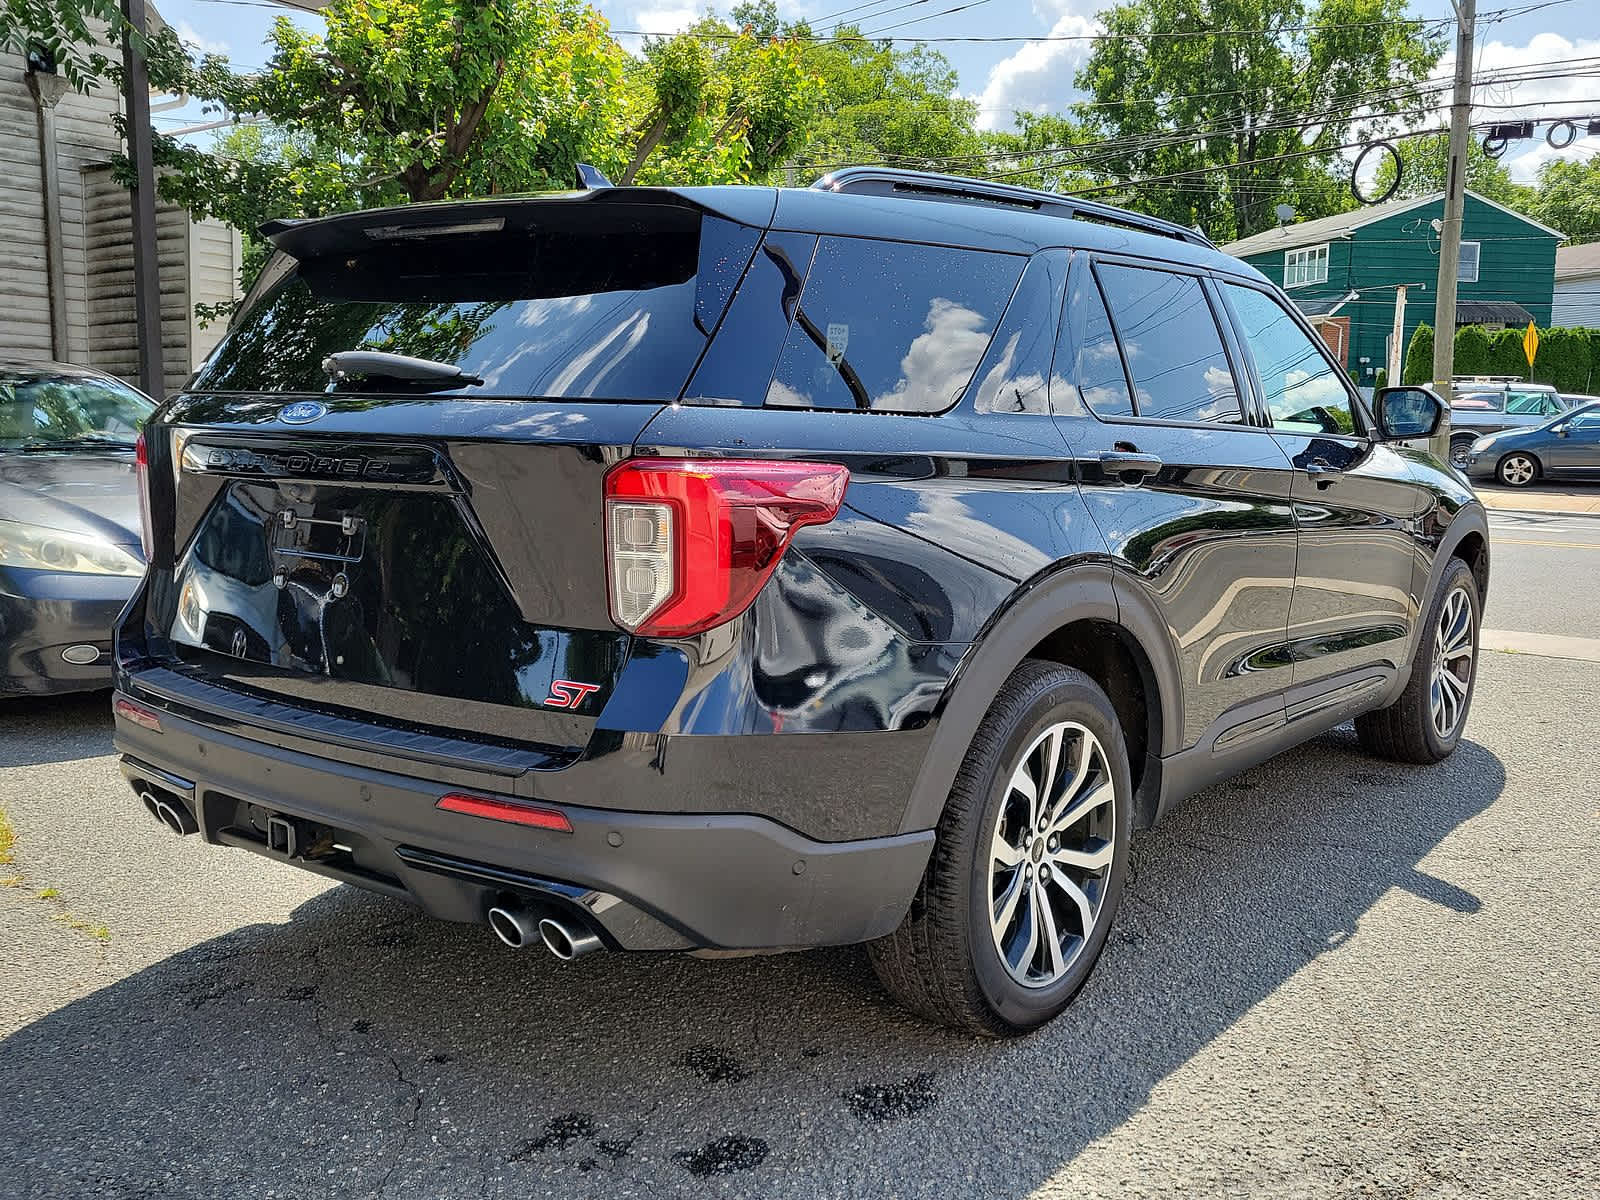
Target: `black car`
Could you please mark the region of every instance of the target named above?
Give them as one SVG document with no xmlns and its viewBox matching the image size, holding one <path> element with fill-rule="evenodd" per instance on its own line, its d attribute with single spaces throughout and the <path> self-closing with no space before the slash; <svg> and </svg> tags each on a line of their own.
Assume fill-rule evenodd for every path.
<svg viewBox="0 0 1600 1200">
<path fill-rule="evenodd" d="M 135 454 L 139 428 L 156 407 L 152 400 L 110 375 L 60 364 L 0 361 L 0 698 L 110 688 L 112 626 L 144 573 Z"/>
<path fill-rule="evenodd" d="M 1347 720 L 1376 754 L 1422 764 L 1452 753 L 1468 715 L 1489 552 L 1483 509 L 1452 469 L 1391 442 L 1431 434 L 1442 410 L 1430 392 L 1390 388 L 1370 411 L 1280 291 L 1192 231 L 1106 206 L 942 176 L 853 168 L 806 190 L 597 188 L 580 194 L 415 207 L 269 225 L 277 254 L 209 362 L 147 427 L 154 542 L 148 579 L 118 632 L 117 746 L 132 787 L 169 826 L 397 897 L 567 959 L 590 950 L 751 950 L 865 942 L 888 990 L 921 1014 L 988 1035 L 1018 1034 L 1049 1020 L 1078 992 L 1100 952 L 1123 889 L 1130 837 L 1193 792 Z"/>
</svg>

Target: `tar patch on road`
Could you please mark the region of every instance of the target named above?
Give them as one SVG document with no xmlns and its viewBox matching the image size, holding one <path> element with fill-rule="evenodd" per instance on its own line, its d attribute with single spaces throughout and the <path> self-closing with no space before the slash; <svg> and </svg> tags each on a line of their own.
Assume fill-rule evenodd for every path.
<svg viewBox="0 0 1600 1200">
<path fill-rule="evenodd" d="M 596 1131 L 593 1119 L 588 1113 L 574 1112 L 555 1117 L 547 1122 L 543 1133 L 537 1138 L 527 1141 L 511 1156 L 514 1161 L 520 1161 L 549 1149 L 564 1150 L 574 1141 L 593 1139 Z"/>
<path fill-rule="evenodd" d="M 843 1098 L 852 1113 L 863 1122 L 878 1124 L 913 1116 L 931 1107 L 939 1098 L 933 1086 L 933 1074 L 925 1073 L 890 1084 L 866 1084 L 844 1094 Z"/>
<path fill-rule="evenodd" d="M 682 1055 L 679 1061 L 682 1066 L 695 1074 L 705 1083 L 738 1083 L 747 1078 L 748 1073 L 738 1060 L 724 1050 L 711 1046 L 701 1046 L 690 1049 Z"/>
<path fill-rule="evenodd" d="M 764 1160 L 769 1151 L 768 1143 L 761 1139 L 739 1135 L 728 1135 L 709 1143 L 699 1149 L 680 1151 L 673 1155 L 673 1160 L 692 1174 L 699 1177 L 753 1170 Z"/>
</svg>

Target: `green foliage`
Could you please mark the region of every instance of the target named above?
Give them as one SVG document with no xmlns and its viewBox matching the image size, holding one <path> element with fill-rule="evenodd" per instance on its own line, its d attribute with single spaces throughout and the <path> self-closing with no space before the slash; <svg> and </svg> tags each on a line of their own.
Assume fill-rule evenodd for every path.
<svg viewBox="0 0 1600 1200">
<path fill-rule="evenodd" d="M 1587 389 L 1592 369 L 1592 342 L 1588 331 L 1562 328 L 1541 330 L 1541 340 L 1536 354 L 1533 376 L 1536 381 L 1550 383 L 1562 392 L 1583 392 Z"/>
<path fill-rule="evenodd" d="M 1426 384 L 1432 381 L 1434 345 L 1434 330 L 1428 323 L 1421 323 L 1415 330 L 1408 346 L 1402 371 L 1401 384 L 1406 385 Z"/>
<path fill-rule="evenodd" d="M 975 130 L 976 104 L 958 96 L 958 74 L 943 54 L 921 47 L 900 50 L 887 43 L 863 40 L 857 27 L 845 25 L 824 41 L 804 41 L 804 64 L 820 78 L 826 99 L 809 128 L 796 182 L 806 184 L 835 167 L 853 163 L 883 163 L 918 168 L 974 173 L 985 144 Z M 801 23 L 786 30 L 803 39 L 812 38 L 809 27 Z"/>
<path fill-rule="evenodd" d="M 1008 152 L 1011 156 L 1002 163 L 1009 182 L 1050 191 L 1072 191 L 1094 184 L 1097 178 L 1076 165 L 1075 156 L 1063 155 L 1060 150 L 1067 147 L 1081 148 L 1085 153 L 1092 149 L 1092 143 L 1085 128 L 1072 118 L 1058 115 L 1021 112 L 1016 115 L 1016 132 L 998 132 L 987 135 L 985 141 L 990 150 Z"/>
<path fill-rule="evenodd" d="M 1420 85 L 1437 63 L 1444 43 L 1409 21 L 1408 0 L 1210 0 L 1201 15 L 1189 0 L 1127 0 L 1099 14 L 1112 38 L 1097 43 L 1076 81 L 1095 103 L 1080 110 L 1090 136 L 1106 141 L 1084 162 L 1111 179 L 1195 172 L 1180 180 L 1129 187 L 1125 195 L 1141 209 L 1188 225 L 1197 223 L 1219 242 L 1271 227 L 1277 203 L 1293 204 L 1302 220 L 1353 207 L 1336 147 L 1352 140 L 1373 88 L 1395 88 L 1383 107 L 1395 117 L 1361 119 L 1363 137 L 1396 130 L 1426 105 Z M 1277 37 L 1148 37 L 1157 34 L 1282 27 Z M 1319 125 L 1303 118 L 1309 112 L 1325 116 Z"/>
<path fill-rule="evenodd" d="M 1600 156 L 1592 156 L 1585 160 L 1557 159 L 1545 163 L 1539 170 L 1536 195 L 1529 212 L 1543 223 L 1562 232 L 1572 244 L 1600 240 Z"/>
<path fill-rule="evenodd" d="M 1521 329 L 1501 329 L 1489 335 L 1490 344 L 1485 374 L 1507 376 L 1526 380 L 1529 376 L 1529 367 L 1522 344 L 1525 331 Z"/>
<path fill-rule="evenodd" d="M 1488 331 L 1482 325 L 1469 325 L 1458 328 L 1455 338 L 1453 364 L 1453 372 L 1458 375 L 1476 375 L 1489 373 L 1490 339 Z"/>
<path fill-rule="evenodd" d="M 1449 163 L 1449 140 L 1446 134 L 1407 139 L 1394 144 L 1401 161 L 1401 177 L 1396 196 L 1410 198 L 1437 194 L 1445 190 Z M 1484 153 L 1480 140 L 1469 139 L 1467 187 L 1480 195 L 1521 212 L 1531 213 L 1535 200 L 1535 189 L 1513 182 L 1507 168 Z M 1395 178 L 1394 160 L 1385 154 L 1367 191 L 1375 194 L 1386 191 Z"/>
<path fill-rule="evenodd" d="M 1379 367 L 1375 373 L 1374 382 L 1374 392 L 1380 391 L 1388 386 L 1387 368 Z"/>
<path fill-rule="evenodd" d="M 24 55 L 31 49 L 43 49 L 55 63 L 58 71 L 80 93 L 100 86 L 101 79 L 114 74 L 121 59 L 120 41 L 125 27 L 118 0 L 6 0 L 0 7 L 0 51 Z"/>
</svg>

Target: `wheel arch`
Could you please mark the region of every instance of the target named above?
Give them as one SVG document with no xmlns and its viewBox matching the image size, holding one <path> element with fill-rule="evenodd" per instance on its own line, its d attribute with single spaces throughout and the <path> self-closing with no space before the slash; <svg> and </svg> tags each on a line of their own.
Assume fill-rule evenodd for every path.
<svg viewBox="0 0 1600 1200">
<path fill-rule="evenodd" d="M 1061 567 L 1024 585 L 990 622 L 965 655 L 941 702 L 938 729 L 914 784 L 900 831 L 924 830 L 937 825 L 952 783 L 980 724 L 1000 686 L 1024 659 L 1041 658 L 1085 671 L 1106 691 L 1124 729 L 1135 787 L 1135 824 L 1150 825 L 1156 814 L 1161 787 L 1160 759 L 1175 731 L 1182 728 L 1176 655 L 1160 631 L 1165 627 L 1115 583 L 1112 568 L 1101 563 Z"/>
</svg>

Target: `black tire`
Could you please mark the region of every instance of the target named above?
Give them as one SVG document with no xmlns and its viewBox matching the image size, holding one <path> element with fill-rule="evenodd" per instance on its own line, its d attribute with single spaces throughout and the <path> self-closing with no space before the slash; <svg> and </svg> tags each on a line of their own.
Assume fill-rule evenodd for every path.
<svg viewBox="0 0 1600 1200">
<path fill-rule="evenodd" d="M 1452 465 L 1463 471 L 1467 470 L 1470 449 L 1476 439 L 1475 435 L 1469 434 L 1459 434 L 1452 437 L 1449 448 L 1450 452 L 1450 461 Z"/>
<path fill-rule="evenodd" d="M 1132 788 L 1124 738 L 1113 708 L 1103 691 L 1085 673 L 1049 662 L 1026 659 L 1002 686 L 972 741 L 938 825 L 934 853 L 908 915 L 895 932 L 867 946 L 873 966 L 887 991 L 906 1008 L 936 1022 L 988 1037 L 1017 1036 L 1042 1026 L 1067 1006 L 1085 984 L 1100 955 L 1124 888 L 1132 810 Z M 1089 931 L 1058 978 L 1041 986 L 1027 986 L 1012 976 L 991 933 L 990 848 L 1005 803 L 1016 803 L 1008 782 L 1027 752 L 1041 735 L 1063 721 L 1079 724 L 1097 739 L 1112 789 L 1110 837 L 1098 839 L 1101 853 L 1111 843 L 1112 863 L 1097 880 L 1099 908 Z"/>
<path fill-rule="evenodd" d="M 1526 487 L 1538 480 L 1542 473 L 1542 465 L 1534 454 L 1521 451 L 1514 451 L 1503 456 L 1497 464 L 1495 475 L 1498 482 L 1509 487 Z M 1525 462 L 1530 469 L 1525 471 L 1516 466 Z"/>
<path fill-rule="evenodd" d="M 1478 587 L 1469 567 L 1460 559 L 1452 557 L 1428 606 L 1414 656 L 1411 678 L 1399 699 L 1389 707 L 1357 716 L 1355 725 L 1359 740 L 1367 752 L 1393 761 L 1417 764 L 1433 764 L 1449 756 L 1458 745 L 1468 719 L 1476 677 L 1481 610 Z M 1439 619 L 1448 598 L 1457 588 L 1467 592 L 1472 616 L 1470 672 L 1458 719 L 1448 735 L 1440 736 L 1432 717 L 1433 667 L 1439 639 Z"/>
</svg>

